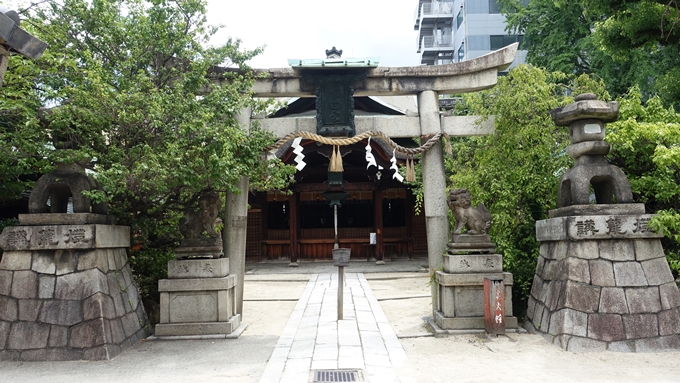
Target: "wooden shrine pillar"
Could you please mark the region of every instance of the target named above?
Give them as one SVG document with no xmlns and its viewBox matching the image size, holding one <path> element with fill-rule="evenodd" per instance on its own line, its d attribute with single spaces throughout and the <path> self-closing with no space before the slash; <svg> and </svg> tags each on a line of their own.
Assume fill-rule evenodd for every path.
<svg viewBox="0 0 680 383">
<path fill-rule="evenodd" d="M 298 210 L 298 205 L 297 201 L 298 197 L 298 193 L 292 193 L 288 198 L 289 207 L 289 211 L 290 255 L 290 260 L 289 267 L 297 267 L 298 265 L 299 250 L 298 239 L 299 235 Z"/>
<path fill-rule="evenodd" d="M 376 232 L 376 239 L 375 252 L 376 264 L 380 265 L 384 264 L 384 258 L 383 235 L 384 230 L 383 225 L 383 191 L 377 188 L 374 192 L 374 225 Z"/>
</svg>

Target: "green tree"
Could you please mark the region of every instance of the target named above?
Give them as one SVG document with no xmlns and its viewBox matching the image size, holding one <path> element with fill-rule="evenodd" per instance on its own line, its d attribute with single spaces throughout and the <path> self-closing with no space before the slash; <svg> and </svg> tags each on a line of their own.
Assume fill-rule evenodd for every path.
<svg viewBox="0 0 680 383">
<path fill-rule="evenodd" d="M 500 78 L 498 84 L 490 90 L 464 96 L 465 107 L 469 109 L 469 113 L 489 118 L 494 115 L 495 134 L 490 136 L 452 139 L 453 156 L 445 162 L 450 175 L 450 187 L 464 187 L 469 189 L 475 203 L 483 202 L 491 213 L 493 218 L 490 234 L 504 258 L 504 269 L 513 273 L 515 281 L 513 293 L 520 315 L 533 280 L 539 248 L 535 235 L 535 221 L 548 218 L 548 210 L 556 208 L 558 181 L 565 170 L 573 164 L 564 151 L 569 142 L 567 129 L 554 125 L 548 110 L 569 103 L 574 99 L 564 95 L 570 92 L 578 93 L 593 91 L 603 98 L 609 97 L 602 83 L 586 76 L 569 77 L 559 72 L 550 72 L 526 65 L 520 65 L 509 72 L 507 77 Z"/>
<path fill-rule="evenodd" d="M 675 0 L 579 0 L 588 14 L 599 18 L 595 32 L 604 43 L 603 47 L 612 51 L 643 47 L 648 45 L 677 47 L 680 42 L 680 32 L 678 28 L 680 21 L 680 10 Z"/>
<path fill-rule="evenodd" d="M 596 49 L 591 37 L 591 28 L 594 22 L 583 14 L 583 10 L 578 2 L 551 1 L 545 0 L 532 0 L 524 7 L 519 1 L 511 0 L 501 0 L 502 10 L 506 17 L 508 31 L 524 35 L 522 49 L 527 49 L 527 61 L 533 65 L 544 68 L 551 72 L 559 71 L 565 73 L 589 73 L 592 67 L 591 62 Z"/>
<path fill-rule="evenodd" d="M 48 141 L 47 133 L 39 128 L 38 111 L 41 105 L 41 101 L 36 91 L 36 85 L 41 75 L 41 70 L 33 60 L 17 55 L 11 55 L 8 70 L 5 75 L 3 86 L 0 90 L 0 206 L 4 203 L 19 199 L 24 191 L 30 188 L 37 175 L 49 169 L 49 162 L 45 160 L 48 150 L 43 144 Z M 51 57 L 47 53 L 41 60 L 49 61 Z"/>
<path fill-rule="evenodd" d="M 509 31 L 524 35 L 524 48 L 528 50 L 527 62 L 551 71 L 559 71 L 570 74 L 589 74 L 603 79 L 609 92 L 616 97 L 624 95 L 633 86 L 638 85 L 646 99 L 658 93 L 666 103 L 678 105 L 680 101 L 680 68 L 680 56 L 673 42 L 677 30 L 669 20 L 677 20 L 677 12 L 669 7 L 664 28 L 663 15 L 659 15 L 660 2 L 644 1 L 563 1 L 533 0 L 525 7 L 516 0 L 501 0 L 503 12 L 507 18 Z M 653 17 L 645 10 L 654 8 Z M 624 5 L 633 6 L 641 9 L 627 9 Z M 654 7 L 646 3 L 655 3 Z"/>
<path fill-rule="evenodd" d="M 48 43 L 51 54 L 58 58 L 40 80 L 42 104 L 57 105 L 47 115 L 49 136 L 67 138 L 77 143 L 74 149 L 51 151 L 46 154 L 53 163 L 92 158 L 90 166 L 104 190 L 90 194 L 96 200 L 107 200 L 119 223 L 132 226 L 134 248 L 130 258 L 146 270 L 165 270 L 148 264 L 159 258 L 162 265 L 179 239 L 178 222 L 184 208 L 194 202 L 198 193 L 208 188 L 223 192 L 236 192 L 235 183 L 243 176 L 249 176 L 253 188 L 283 188 L 293 170 L 276 159 L 263 160 L 263 149 L 273 141 L 273 136 L 255 126 L 245 133 L 238 125 L 236 115 L 249 106 L 256 113 L 268 106 L 268 101 L 254 99 L 250 91 L 256 76 L 245 62 L 262 50 L 244 51 L 233 38 L 222 46 L 209 46 L 208 41 L 219 29 L 207 24 L 205 0 L 66 0 L 41 4 L 31 9 L 29 20 L 33 33 Z M 151 278 L 150 290 L 156 281 Z"/>
<path fill-rule="evenodd" d="M 655 65 L 655 71 L 650 76 L 654 83 L 653 91 L 667 104 L 680 107 L 680 52 L 677 47 L 680 42 L 680 10 L 675 0 L 637 0 L 633 1 L 609 0 L 580 0 L 588 14 L 592 15 L 598 19 L 594 26 L 594 36 L 599 48 L 615 60 L 621 57 L 625 57 L 632 50 L 643 52 Z M 642 91 L 646 91 L 645 82 L 637 82 Z"/>
</svg>

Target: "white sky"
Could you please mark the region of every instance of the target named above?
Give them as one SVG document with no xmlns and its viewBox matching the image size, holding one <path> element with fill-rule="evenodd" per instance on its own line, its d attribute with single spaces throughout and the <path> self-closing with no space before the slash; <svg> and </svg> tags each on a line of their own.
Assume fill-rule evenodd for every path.
<svg viewBox="0 0 680 383">
<path fill-rule="evenodd" d="M 249 1 L 208 0 L 209 6 L 208 18 L 210 23 L 225 25 L 216 37 L 214 43 L 224 42 L 229 37 L 242 39 L 242 47 L 249 49 L 265 45 L 265 52 L 248 63 L 255 68 L 276 68 L 288 66 L 287 59 L 325 59 L 325 51 L 333 46 L 344 51 L 342 58 L 361 57 L 380 57 L 380 66 L 410 66 L 419 65 L 416 45 L 417 33 L 413 28 L 414 14 L 418 0 L 394 0 L 388 1 L 366 0 L 260 0 Z"/>
<path fill-rule="evenodd" d="M 418 33 L 413 30 L 414 14 L 418 0 L 393 0 L 387 1 L 365 0 L 208 0 L 208 23 L 225 26 L 215 37 L 213 44 L 224 43 L 228 37 L 241 39 L 243 48 L 252 49 L 259 46 L 265 46 L 265 51 L 250 62 L 253 68 L 267 68 L 288 67 L 287 59 L 325 59 L 325 50 L 334 46 L 343 51 L 343 58 L 362 57 L 380 57 L 380 66 L 419 66 L 416 41 Z M 19 9 L 29 4 L 30 0 L 0 0 L 4 4 L 11 9 Z"/>
</svg>

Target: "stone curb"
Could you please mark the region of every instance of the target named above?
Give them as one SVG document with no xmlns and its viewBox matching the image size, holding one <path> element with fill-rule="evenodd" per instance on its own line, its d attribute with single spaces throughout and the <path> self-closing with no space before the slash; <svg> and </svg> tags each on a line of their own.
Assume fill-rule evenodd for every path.
<svg viewBox="0 0 680 383">
<path fill-rule="evenodd" d="M 238 339 L 242 334 L 248 327 L 250 325 L 247 323 L 241 323 L 232 333 L 228 334 L 203 335 L 181 336 L 151 336 L 146 339 L 148 341 L 163 341 L 170 340 L 168 341 L 179 340 L 199 340 L 222 339 Z"/>
</svg>

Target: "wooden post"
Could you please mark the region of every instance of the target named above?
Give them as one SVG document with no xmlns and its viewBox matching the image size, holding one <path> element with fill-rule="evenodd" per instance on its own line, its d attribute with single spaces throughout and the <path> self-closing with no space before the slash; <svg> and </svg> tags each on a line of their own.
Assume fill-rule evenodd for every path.
<svg viewBox="0 0 680 383">
<path fill-rule="evenodd" d="M 498 335 L 499 334 L 505 334 L 505 292 L 504 283 L 502 278 L 484 277 L 484 311 L 485 329 L 488 334 Z"/>
<path fill-rule="evenodd" d="M 261 232 L 263 241 L 261 243 L 261 260 L 266 261 L 269 257 L 267 241 L 269 238 L 269 223 L 268 219 L 269 215 L 269 209 L 268 196 L 266 192 L 263 195 L 262 200 L 260 201 L 262 208 Z"/>
<path fill-rule="evenodd" d="M 407 189 L 406 199 L 405 220 L 406 224 L 407 236 L 408 259 L 413 261 L 413 245 L 414 239 L 413 232 L 413 228 L 415 216 L 415 197 L 410 190 Z"/>
<path fill-rule="evenodd" d="M 341 249 L 334 249 L 332 253 L 333 257 L 333 264 L 338 267 L 338 287 L 337 292 L 338 296 L 337 307 L 337 317 L 338 321 L 343 319 L 343 297 L 344 275 L 344 267 L 349 265 L 351 250 L 348 248 L 343 248 Z M 337 205 L 334 205 L 334 208 L 337 208 Z"/>
<path fill-rule="evenodd" d="M 294 193 L 288 197 L 289 207 L 289 213 L 290 251 L 290 260 L 289 267 L 297 267 L 298 265 L 299 248 L 298 245 L 298 212 L 297 201 L 298 193 Z"/>
<path fill-rule="evenodd" d="M 382 190 L 374 190 L 374 205 L 375 203 L 374 212 L 374 224 L 376 232 L 376 236 L 375 255 L 377 265 L 385 265 L 384 259 L 383 236 L 383 199 Z"/>
<path fill-rule="evenodd" d="M 337 320 L 343 320 L 343 309 L 344 311 L 343 302 L 343 297 L 344 291 L 343 293 L 344 281 L 344 266 L 338 266 L 338 279 L 337 302 Z"/>
</svg>

